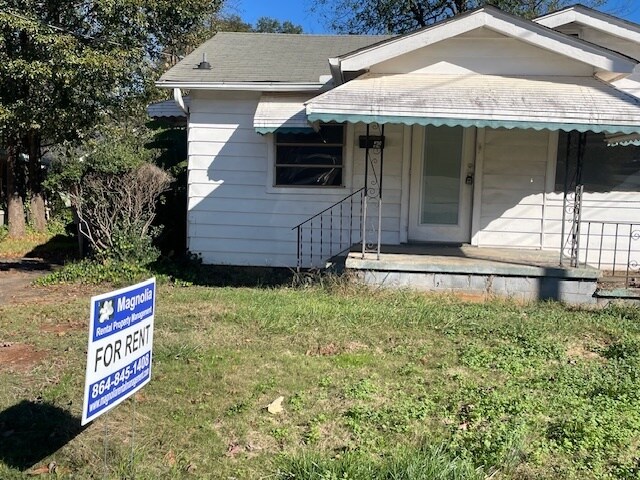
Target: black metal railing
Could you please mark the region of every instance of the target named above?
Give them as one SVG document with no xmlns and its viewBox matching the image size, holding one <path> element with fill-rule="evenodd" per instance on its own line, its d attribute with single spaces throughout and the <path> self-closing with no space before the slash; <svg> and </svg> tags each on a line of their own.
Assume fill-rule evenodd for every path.
<svg viewBox="0 0 640 480">
<path fill-rule="evenodd" d="M 624 283 L 625 287 L 640 287 L 640 223 L 597 221 L 588 221 L 582 220 L 580 224 L 579 233 L 573 241 L 578 266 L 582 265 L 595 267 L 603 271 L 605 276 Z"/>
<path fill-rule="evenodd" d="M 323 262 L 350 249 L 353 245 L 361 241 L 363 204 L 365 192 L 365 188 L 361 188 L 294 227 L 297 237 L 297 270 L 300 271 L 303 266 L 314 267 L 322 266 Z"/>
</svg>

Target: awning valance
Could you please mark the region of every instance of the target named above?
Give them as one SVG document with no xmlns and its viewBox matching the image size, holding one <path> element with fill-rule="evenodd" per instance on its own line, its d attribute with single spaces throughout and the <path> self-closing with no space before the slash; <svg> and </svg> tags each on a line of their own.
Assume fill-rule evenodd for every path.
<svg viewBox="0 0 640 480">
<path fill-rule="evenodd" d="M 307 102 L 306 109 L 308 121 L 418 124 L 422 125 L 506 128 L 591 131 L 621 134 L 640 133 L 640 100 L 594 77 L 528 76 L 500 76 L 471 74 L 449 75 L 425 74 L 406 74 L 386 75 L 369 73 L 342 85 Z"/>
<path fill-rule="evenodd" d="M 254 127 L 258 134 L 263 134 L 272 133 L 276 131 L 283 132 L 299 132 L 312 131 L 312 126 L 308 123 L 304 104 L 313 96 L 309 94 L 286 94 L 263 94 L 260 99 L 259 103 L 254 116 Z"/>
<path fill-rule="evenodd" d="M 621 134 L 617 135 L 606 135 L 605 140 L 608 146 L 612 147 L 617 146 L 640 146 L 640 134 L 629 134 L 627 135 Z"/>
</svg>

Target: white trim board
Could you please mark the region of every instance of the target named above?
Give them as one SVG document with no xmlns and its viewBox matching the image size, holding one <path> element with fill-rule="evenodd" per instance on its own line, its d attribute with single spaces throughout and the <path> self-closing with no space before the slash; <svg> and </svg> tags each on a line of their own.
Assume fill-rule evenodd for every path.
<svg viewBox="0 0 640 480">
<path fill-rule="evenodd" d="M 549 51 L 569 57 L 594 67 L 597 72 L 608 72 L 628 74 L 633 72 L 637 62 L 629 57 L 604 48 L 558 32 L 539 24 L 506 13 L 494 7 L 488 6 L 482 8 L 406 35 L 330 60 L 331 64 L 339 63 L 342 71 L 357 71 L 367 69 L 374 65 L 407 53 L 468 32 L 476 29 L 485 27 L 502 34 Z"/>
<path fill-rule="evenodd" d="M 533 20 L 533 21 L 549 28 L 555 28 L 574 23 L 588 26 L 614 36 L 640 44 L 640 25 L 632 23 L 581 5 L 575 5 L 562 10 L 539 17 Z"/>
</svg>

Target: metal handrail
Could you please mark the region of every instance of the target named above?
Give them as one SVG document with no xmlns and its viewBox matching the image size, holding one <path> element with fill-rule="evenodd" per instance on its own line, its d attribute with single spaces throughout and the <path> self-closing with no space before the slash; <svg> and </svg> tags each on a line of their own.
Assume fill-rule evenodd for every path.
<svg viewBox="0 0 640 480">
<path fill-rule="evenodd" d="M 365 188 L 363 187 L 350 194 L 342 199 L 305 220 L 292 228 L 292 230 L 297 230 L 297 271 L 299 272 L 302 267 L 304 252 L 304 247 L 303 230 L 308 227 L 310 231 L 309 238 L 309 259 L 311 266 L 315 256 L 330 258 L 343 252 L 351 248 L 358 240 L 354 240 L 353 236 L 354 232 L 353 223 L 353 206 L 354 197 L 360 195 L 360 226 L 355 232 L 359 233 L 362 228 L 362 203 L 364 199 Z M 314 253 L 314 241 L 316 241 L 313 234 L 313 223 L 317 218 L 320 224 L 319 252 Z M 348 226 L 349 232 L 346 244 L 343 240 L 343 233 L 345 229 L 345 219 L 343 207 L 348 202 L 350 202 L 348 214 Z M 325 248 L 326 242 L 324 242 L 325 223 L 323 216 L 329 214 L 327 225 L 328 230 L 329 242 L 328 254 L 325 257 Z M 333 210 L 340 206 L 339 214 L 340 216 L 339 221 L 334 220 Z M 339 228 L 339 235 L 334 233 L 335 227 Z M 338 251 L 334 250 L 337 238 Z"/>
<path fill-rule="evenodd" d="M 638 286 L 638 280 L 633 280 L 636 273 L 640 276 L 640 261 L 631 257 L 640 251 L 640 222 L 626 222 L 582 220 L 578 235 L 583 237 L 584 242 L 580 242 L 578 238 L 573 239 L 578 264 L 588 265 L 596 267 L 609 276 L 623 278 L 626 287 Z M 613 238 L 612 244 L 605 244 L 605 238 Z M 637 245 L 638 248 L 631 248 Z"/>
<path fill-rule="evenodd" d="M 325 208 L 325 209 L 304 221 L 292 228 L 291 230 L 294 230 L 313 220 L 314 219 L 330 210 L 342 203 L 348 200 L 352 197 L 360 193 L 365 190 L 365 186 L 356 191 L 340 200 L 329 207 Z"/>
</svg>

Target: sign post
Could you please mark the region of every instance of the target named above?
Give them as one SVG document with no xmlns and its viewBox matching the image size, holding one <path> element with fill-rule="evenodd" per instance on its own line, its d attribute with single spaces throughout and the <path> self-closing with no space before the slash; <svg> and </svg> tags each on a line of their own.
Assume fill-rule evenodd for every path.
<svg viewBox="0 0 640 480">
<path fill-rule="evenodd" d="M 155 277 L 144 282 L 128 287 L 91 298 L 90 324 L 82 419 L 83 426 L 116 406 L 135 393 L 150 381 L 155 310 L 156 286 Z"/>
</svg>

